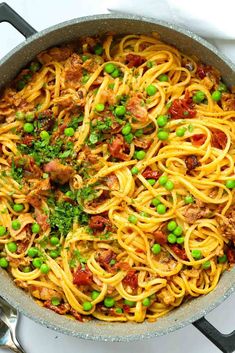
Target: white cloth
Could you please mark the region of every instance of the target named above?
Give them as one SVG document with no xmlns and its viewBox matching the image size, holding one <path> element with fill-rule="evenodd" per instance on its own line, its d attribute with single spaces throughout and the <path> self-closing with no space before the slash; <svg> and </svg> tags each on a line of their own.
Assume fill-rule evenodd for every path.
<svg viewBox="0 0 235 353">
<path fill-rule="evenodd" d="M 224 0 L 220 1 L 210 0 L 131 0 L 109 0 L 108 6 L 110 10 L 120 11 L 121 12 L 131 14 L 136 14 L 142 16 L 152 17 L 170 22 L 171 23 L 177 24 L 194 32 L 205 38 L 213 44 L 234 62 L 235 62 L 235 33 L 234 18 L 235 0 Z"/>
</svg>

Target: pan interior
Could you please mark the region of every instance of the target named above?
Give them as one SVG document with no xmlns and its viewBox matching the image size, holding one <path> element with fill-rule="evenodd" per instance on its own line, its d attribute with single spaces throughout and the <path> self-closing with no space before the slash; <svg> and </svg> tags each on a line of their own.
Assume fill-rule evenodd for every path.
<svg viewBox="0 0 235 353">
<path fill-rule="evenodd" d="M 18 71 L 34 58 L 37 53 L 52 46 L 71 41 L 83 36 L 92 36 L 109 32 L 121 34 L 134 33 L 147 33 L 158 32 L 162 40 L 176 47 L 183 52 L 190 55 L 196 55 L 201 61 L 214 66 L 220 70 L 226 83 L 232 85 L 235 77 L 233 65 L 211 45 L 190 32 L 182 30 L 175 26 L 151 19 L 127 16 L 101 15 L 72 20 L 36 34 L 32 37 L 9 53 L 5 58 L 0 61 L 1 82 L 0 89 L 14 78 Z M 22 290 L 16 287 L 11 279 L 5 271 L 0 270 L 1 281 L 0 294 L 13 306 L 30 318 L 46 326 L 61 332 L 83 338 L 107 341 L 130 341 L 165 334 L 189 324 L 207 313 L 225 299 L 233 290 L 232 286 L 235 282 L 235 270 L 223 274 L 218 286 L 212 293 L 186 303 L 154 323 L 145 322 L 140 324 L 134 323 L 107 323 L 94 320 L 88 323 L 82 323 L 60 316 L 49 310 L 39 306 Z"/>
</svg>

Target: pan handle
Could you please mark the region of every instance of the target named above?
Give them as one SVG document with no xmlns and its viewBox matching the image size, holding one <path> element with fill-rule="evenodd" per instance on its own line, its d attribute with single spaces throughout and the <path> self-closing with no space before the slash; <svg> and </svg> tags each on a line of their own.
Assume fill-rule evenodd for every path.
<svg viewBox="0 0 235 353">
<path fill-rule="evenodd" d="M 38 32 L 29 24 L 16 12 L 7 4 L 3 2 L 4 3 L 0 3 L 0 23 L 3 22 L 7 22 L 9 23 L 17 29 L 21 34 L 27 38 L 36 33 Z"/>
<path fill-rule="evenodd" d="M 210 323 L 203 317 L 202 318 L 194 322 L 193 325 L 201 332 L 213 343 L 224 353 L 230 353 L 235 352 L 235 331 L 234 331 L 229 334 L 223 334 L 219 331 Z"/>
</svg>

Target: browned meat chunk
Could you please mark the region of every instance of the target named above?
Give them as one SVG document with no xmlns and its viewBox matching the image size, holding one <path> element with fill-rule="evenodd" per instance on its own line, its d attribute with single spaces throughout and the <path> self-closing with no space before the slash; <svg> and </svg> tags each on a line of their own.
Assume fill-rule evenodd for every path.
<svg viewBox="0 0 235 353">
<path fill-rule="evenodd" d="M 200 164 L 196 155 L 188 155 L 187 157 L 186 155 L 185 162 L 186 166 L 188 170 L 189 171 L 193 170 L 200 165 Z"/>
<path fill-rule="evenodd" d="M 102 216 L 96 215 L 91 217 L 89 221 L 89 227 L 94 230 L 96 231 L 100 231 L 104 230 L 107 225 L 110 224 L 109 220 Z"/>
<path fill-rule="evenodd" d="M 136 67 L 137 67 L 143 64 L 146 60 L 145 58 L 139 55 L 132 54 L 128 54 L 126 57 L 126 61 L 127 65 L 129 68 Z"/>
<path fill-rule="evenodd" d="M 52 48 L 48 51 L 41 52 L 37 57 L 40 63 L 44 65 L 52 61 L 63 61 L 69 58 L 69 57 L 72 53 L 72 52 L 71 48 L 65 47 L 61 48 L 56 47 Z"/>
<path fill-rule="evenodd" d="M 88 267 L 87 265 L 85 268 L 81 268 L 83 267 L 81 265 L 76 271 L 73 275 L 73 283 L 79 286 L 82 285 L 90 285 L 92 282 L 92 277 L 93 277 L 92 273 Z"/>
<path fill-rule="evenodd" d="M 220 149 L 224 149 L 226 146 L 227 142 L 227 138 L 226 134 L 218 129 L 212 129 L 212 138 L 211 143 L 213 147 Z"/>
<path fill-rule="evenodd" d="M 41 131 L 42 130 L 50 131 L 53 127 L 55 122 L 55 118 L 54 118 L 52 110 L 48 109 L 39 114 L 38 119 L 40 126 L 39 130 Z"/>
<path fill-rule="evenodd" d="M 131 287 L 134 290 L 138 288 L 138 278 L 137 274 L 135 270 L 132 269 L 128 271 L 126 276 L 124 278 L 122 282 L 126 285 Z"/>
<path fill-rule="evenodd" d="M 124 139 L 122 135 L 118 134 L 114 139 L 110 145 L 109 144 L 110 155 L 114 157 L 122 160 L 126 160 L 129 158 L 127 154 L 124 153 L 125 149 L 125 144 Z"/>
<path fill-rule="evenodd" d="M 79 55 L 73 53 L 69 59 L 67 61 L 65 67 L 65 80 L 66 86 L 76 88 L 80 86 L 80 80 L 83 74 L 82 69 L 83 71 L 82 65 L 82 61 Z"/>
<path fill-rule="evenodd" d="M 146 167 L 146 168 L 142 174 L 145 177 L 143 178 L 150 179 L 158 180 L 161 174 L 160 175 L 159 171 L 152 170 L 150 167 Z"/>
<path fill-rule="evenodd" d="M 142 121 L 140 122 L 144 122 L 147 120 L 148 116 L 147 108 L 146 107 L 144 103 L 144 101 L 141 95 L 140 94 L 136 94 L 128 100 L 127 107 L 126 106 L 127 111 L 133 115 L 136 119 Z"/>
<path fill-rule="evenodd" d="M 233 93 L 223 93 L 222 95 L 221 102 L 223 110 L 228 111 L 234 111 L 235 109 L 235 94 Z"/>
<path fill-rule="evenodd" d="M 157 243 L 160 243 L 158 244 L 163 245 L 167 243 L 167 238 L 166 234 L 165 234 L 161 231 L 155 231 L 153 234 L 154 237 Z"/>
<path fill-rule="evenodd" d="M 53 160 L 48 163 L 44 165 L 44 170 L 45 172 L 50 174 L 50 176 L 51 180 L 60 184 L 64 184 L 68 182 L 72 176 L 74 171 L 72 167 L 68 166 L 66 166 L 60 163 L 59 160 Z"/>
<path fill-rule="evenodd" d="M 43 198 L 44 197 L 48 195 L 48 192 L 51 188 L 49 179 L 48 178 L 46 179 L 37 181 L 34 185 L 32 190 L 26 197 L 26 201 L 34 207 L 36 208 L 40 208 Z"/>
<path fill-rule="evenodd" d="M 226 215 L 226 217 L 222 226 L 221 229 L 223 236 L 233 241 L 234 245 L 235 243 L 235 206 L 231 206 L 227 212 Z"/>
<path fill-rule="evenodd" d="M 170 245 L 171 248 L 177 256 L 183 260 L 186 260 L 184 261 L 188 260 L 188 258 L 186 254 L 185 249 L 184 249 L 177 245 Z"/>
<path fill-rule="evenodd" d="M 108 250 L 102 250 L 98 255 L 97 260 L 101 266 L 105 268 L 108 272 L 109 271 L 111 270 L 110 261 L 116 259 L 116 254 L 110 249 L 106 249 Z"/>
<path fill-rule="evenodd" d="M 69 311 L 70 313 L 70 305 L 67 303 L 61 304 L 57 306 L 53 305 L 51 302 L 51 300 L 48 300 L 43 303 L 43 306 L 55 312 L 60 315 L 64 315 L 68 313 Z"/>
<path fill-rule="evenodd" d="M 61 294 L 55 290 L 44 287 L 36 286 L 32 285 L 30 288 L 30 291 L 32 295 L 38 299 L 43 300 L 50 300 L 54 297 L 59 298 L 61 298 Z"/>
<path fill-rule="evenodd" d="M 207 206 L 202 202 L 198 200 L 197 199 L 196 203 L 188 205 L 185 207 L 183 213 L 182 213 L 186 220 L 189 224 L 192 224 L 199 219 L 203 218 L 207 218 L 211 216 L 211 211 L 208 206 Z"/>
</svg>

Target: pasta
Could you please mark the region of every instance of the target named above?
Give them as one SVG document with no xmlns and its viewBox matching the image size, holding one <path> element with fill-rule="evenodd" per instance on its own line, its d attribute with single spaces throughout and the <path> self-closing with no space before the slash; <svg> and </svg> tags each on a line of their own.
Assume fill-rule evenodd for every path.
<svg viewBox="0 0 235 353">
<path fill-rule="evenodd" d="M 216 69 L 182 53 L 175 48 L 162 42 L 157 34 L 117 37 L 109 34 L 101 38 L 82 38 L 77 42 L 49 49 L 39 54 L 15 79 L 4 91 L 0 99 L 0 141 L 1 145 L 0 166 L 0 266 L 9 272 L 17 285 L 30 293 L 39 304 L 60 314 L 82 321 L 94 318 L 105 321 L 133 322 L 154 321 L 191 298 L 207 294 L 215 288 L 223 272 L 230 269 L 235 261 L 234 241 L 235 237 L 235 96 L 222 81 L 220 74 Z"/>
</svg>

